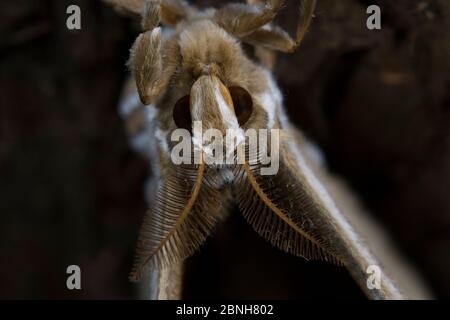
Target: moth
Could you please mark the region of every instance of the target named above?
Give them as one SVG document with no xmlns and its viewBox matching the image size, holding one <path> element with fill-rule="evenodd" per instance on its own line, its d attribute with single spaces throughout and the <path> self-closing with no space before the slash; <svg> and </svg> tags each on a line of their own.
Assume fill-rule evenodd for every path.
<svg viewBox="0 0 450 320">
<path fill-rule="evenodd" d="M 249 224 L 264 238 L 279 249 L 306 259 L 320 259 L 346 267 L 370 298 L 380 299 L 404 297 L 397 285 L 382 267 L 380 287 L 368 289 L 366 269 L 372 265 L 381 265 L 338 205 L 338 200 L 346 197 L 332 197 L 324 184 L 324 178 L 308 158 L 307 145 L 301 133 L 292 126 L 283 107 L 283 97 L 271 72 L 276 52 L 292 53 L 299 47 L 312 21 L 316 4 L 315 0 L 298 1 L 300 9 L 298 26 L 294 37 L 273 22 L 279 11 L 285 5 L 283 0 L 250 1 L 201 10 L 181 0 L 151 1 L 129 1 L 107 0 L 123 11 L 140 16 L 142 31 L 132 46 L 128 64 L 134 81 L 128 85 L 121 103 L 121 114 L 125 118 L 133 146 L 149 158 L 154 174 L 148 188 L 150 208 L 142 227 L 137 247 L 137 259 L 130 277 L 135 282 L 148 273 L 156 276 L 154 297 L 171 297 L 175 295 L 157 293 L 165 286 L 167 292 L 175 290 L 173 278 L 180 277 L 182 261 L 194 253 L 226 216 L 229 202 L 236 203 Z M 269 175 L 262 174 L 262 153 L 247 146 L 240 148 L 238 142 L 232 152 L 236 163 L 210 164 L 206 162 L 175 164 L 171 155 L 176 145 L 171 137 L 176 130 L 183 129 L 190 134 L 190 143 L 201 160 L 206 160 L 211 143 L 200 140 L 194 129 L 194 123 L 199 123 L 202 130 L 214 129 L 224 136 L 229 129 L 279 130 L 279 143 L 268 145 L 266 152 L 278 156 L 277 173 Z M 253 48 L 253 55 L 249 54 L 245 48 Z"/>
</svg>

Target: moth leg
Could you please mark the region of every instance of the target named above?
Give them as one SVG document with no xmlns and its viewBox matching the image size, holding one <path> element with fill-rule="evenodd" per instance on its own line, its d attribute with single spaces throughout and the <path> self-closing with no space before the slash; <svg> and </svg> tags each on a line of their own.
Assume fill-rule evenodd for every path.
<svg viewBox="0 0 450 320">
<path fill-rule="evenodd" d="M 215 20 L 219 25 L 232 34 L 238 37 L 244 37 L 272 21 L 276 16 L 278 12 L 284 4 L 284 0 L 267 0 L 264 5 L 256 3 L 254 4 L 230 4 L 217 11 L 215 15 Z"/>
<path fill-rule="evenodd" d="M 191 15 L 194 10 L 186 1 L 182 0 L 163 0 L 161 3 L 161 16 L 162 22 L 166 25 L 173 27 L 180 21 L 186 19 L 190 15 Z"/>
<path fill-rule="evenodd" d="M 160 79 L 162 72 L 161 39 L 161 28 L 157 27 L 160 21 L 160 6 L 153 2 L 147 2 L 143 16 L 142 25 L 145 32 L 140 34 L 131 48 L 130 58 L 128 64 L 135 79 L 138 92 L 142 103 L 146 105 L 151 103 L 160 93 L 164 85 Z"/>
<path fill-rule="evenodd" d="M 103 1 L 112 5 L 117 11 L 121 13 L 125 13 L 136 17 L 142 14 L 142 9 L 147 3 L 151 2 L 160 6 L 161 8 L 161 20 L 163 24 L 168 26 L 173 27 L 180 21 L 184 19 L 191 14 L 194 10 L 186 1 L 182 0 L 126 0 L 128 1 L 120 0 L 103 0 Z"/>
<path fill-rule="evenodd" d="M 255 46 L 254 53 L 256 57 L 263 66 L 272 71 L 274 69 L 276 62 L 277 56 L 276 52 L 270 49 L 260 46 Z M 248 5 L 249 4 L 258 4 L 262 3 L 262 0 L 247 0 Z"/>
<path fill-rule="evenodd" d="M 245 36 L 241 41 L 254 45 L 265 47 L 270 49 L 288 53 L 296 51 L 301 44 L 314 16 L 314 12 L 316 4 L 316 0 L 304 0 L 301 5 L 299 21 L 297 27 L 295 40 L 288 33 L 278 26 L 265 26 Z"/>
<path fill-rule="evenodd" d="M 143 31 L 151 31 L 156 28 L 157 28 L 159 24 L 161 21 L 161 7 L 158 1 L 146 1 L 145 4 L 142 18 L 141 22 L 141 26 Z"/>
</svg>

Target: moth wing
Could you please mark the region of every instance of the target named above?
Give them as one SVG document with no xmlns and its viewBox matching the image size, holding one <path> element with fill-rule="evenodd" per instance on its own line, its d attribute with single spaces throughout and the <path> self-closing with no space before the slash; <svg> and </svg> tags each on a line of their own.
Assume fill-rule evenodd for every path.
<svg viewBox="0 0 450 320">
<path fill-rule="evenodd" d="M 131 281 L 138 281 L 146 268 L 164 268 L 176 264 L 194 253 L 203 243 L 222 215 L 222 206 L 220 193 L 212 176 L 205 173 L 206 168 L 204 164 L 198 165 L 181 165 L 173 166 L 164 170 L 158 183 L 156 193 L 152 201 L 151 206 L 146 215 L 142 226 L 137 246 L 136 260 L 130 277 Z"/>
<path fill-rule="evenodd" d="M 240 207 L 247 219 L 262 236 L 281 249 L 308 258 L 320 258 L 344 265 L 368 297 L 374 299 L 430 298 L 430 293 L 413 269 L 405 262 L 388 240 L 384 231 L 372 221 L 349 189 L 340 181 L 328 173 L 320 163 L 320 158 L 300 132 L 293 128 L 289 128 L 286 140 L 282 139 L 280 146 L 280 167 L 278 173 L 272 176 L 264 176 L 257 174 L 262 164 L 245 167 L 240 168 L 236 186 Z M 369 289 L 367 285 L 368 275 L 366 271 L 372 266 L 378 267 L 380 272 L 380 288 Z M 263 199 L 261 190 L 265 193 L 267 199 Z M 328 190 L 322 184 L 326 183 Z M 285 214 L 285 219 L 280 212 Z"/>
<path fill-rule="evenodd" d="M 257 150 L 253 149 L 247 145 L 245 149 L 245 164 L 236 166 L 236 178 L 234 188 L 239 207 L 245 217 L 258 233 L 273 245 L 289 253 L 309 259 L 321 259 L 338 264 L 342 264 L 339 256 L 332 243 L 330 243 L 322 236 L 327 227 L 322 220 L 317 218 L 321 209 L 314 197 L 305 186 L 306 182 L 295 162 L 295 156 L 286 144 L 281 143 L 278 150 L 271 150 L 270 154 L 279 153 L 279 167 L 277 173 L 265 175 L 261 169 L 265 167 L 262 160 L 261 148 Z"/>
</svg>

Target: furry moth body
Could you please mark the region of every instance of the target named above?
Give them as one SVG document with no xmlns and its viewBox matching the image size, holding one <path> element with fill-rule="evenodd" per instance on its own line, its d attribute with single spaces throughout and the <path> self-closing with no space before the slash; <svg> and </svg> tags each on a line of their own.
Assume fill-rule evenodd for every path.
<svg viewBox="0 0 450 320">
<path fill-rule="evenodd" d="M 130 65 L 143 103 L 156 103 L 151 108 L 157 109 L 155 130 L 159 131 L 160 138 L 156 147 L 158 158 L 152 161 L 159 163 L 161 175 L 152 207 L 143 225 L 138 246 L 138 258 L 131 277 L 134 281 L 139 279 L 145 267 L 156 268 L 167 267 L 187 257 L 197 250 L 221 218 L 228 198 L 222 198 L 225 189 L 230 189 L 244 215 L 256 231 L 277 247 L 308 259 L 319 258 L 340 263 L 338 253 L 333 250 L 333 246 L 321 237 L 321 224 L 314 213 L 315 204 L 297 181 L 292 180 L 293 172 L 299 170 L 288 157 L 293 157 L 287 144 L 282 144 L 280 149 L 282 170 L 274 176 L 265 177 L 259 174 L 260 159 L 253 159 L 253 167 L 248 160 L 243 164 L 220 169 L 207 167 L 204 163 L 197 165 L 174 165 L 171 160 L 172 144 L 169 133 L 180 126 L 174 120 L 177 102 L 189 95 L 189 101 L 182 105 L 190 115 L 190 121 L 200 121 L 205 130 L 212 128 L 224 131 L 231 128 L 239 128 L 235 105 L 241 103 L 229 88 L 240 88 L 252 101 L 251 114 L 246 123 L 242 123 L 242 128 L 265 129 L 285 129 L 281 121 L 283 115 L 281 95 L 269 72 L 248 58 L 241 49 L 239 37 L 249 37 L 271 20 L 282 3 L 276 1 L 258 11 L 250 11 L 248 6 L 238 5 L 228 6 L 205 17 L 201 15 L 181 23 L 163 43 L 160 29 L 158 25 L 162 8 L 154 2 L 148 2 L 144 14 L 143 24 L 148 30 L 139 36 L 131 51 Z M 229 26 L 230 13 L 246 16 L 250 13 L 256 15 L 250 20 Z M 171 58 L 164 61 L 163 56 Z"/>
<path fill-rule="evenodd" d="M 133 146 L 150 158 L 155 173 L 148 191 L 151 207 L 144 221 L 137 247 L 137 259 L 131 275 L 132 280 L 139 280 L 148 268 L 162 273 L 175 266 L 198 249 L 224 216 L 230 201 L 236 202 L 245 217 L 258 233 L 273 245 L 287 252 L 309 259 L 321 259 L 346 266 L 368 296 L 377 299 L 402 297 L 394 282 L 385 273 L 380 289 L 367 290 L 365 269 L 370 265 L 379 265 L 378 261 L 367 248 L 309 166 L 283 108 L 282 96 L 268 68 L 250 59 L 243 51 L 241 43 L 253 44 L 257 50 L 292 52 L 299 46 L 311 21 L 316 0 L 301 1 L 300 21 L 295 39 L 271 23 L 284 2 L 280 0 L 270 0 L 265 3 L 231 4 L 219 9 L 198 10 L 181 0 L 159 1 L 132 1 L 106 0 L 129 12 L 141 14 L 143 31 L 132 46 L 129 65 L 136 84 L 130 84 L 122 101 L 121 114 L 126 119 Z M 282 131 L 279 149 L 280 168 L 276 176 L 259 175 L 260 161 L 258 157 L 251 159 L 249 150 L 237 151 L 237 156 L 243 158 L 243 163 L 230 166 L 213 166 L 204 164 L 174 165 L 170 155 L 174 145 L 170 138 L 173 131 L 180 127 L 191 130 L 193 121 L 201 121 L 204 129 L 214 128 L 223 133 L 231 127 L 262 129 L 278 129 Z M 161 20 L 164 25 L 171 27 L 170 32 L 162 32 L 159 24 Z"/>
</svg>

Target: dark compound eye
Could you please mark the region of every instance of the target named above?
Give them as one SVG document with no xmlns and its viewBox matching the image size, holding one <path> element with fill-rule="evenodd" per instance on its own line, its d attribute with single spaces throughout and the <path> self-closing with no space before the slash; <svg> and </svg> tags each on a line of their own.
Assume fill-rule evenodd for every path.
<svg viewBox="0 0 450 320">
<path fill-rule="evenodd" d="M 192 133 L 192 122 L 190 110 L 190 97 L 191 96 L 187 95 L 178 100 L 174 107 L 173 113 L 173 117 L 174 121 L 178 128 L 182 128 L 187 130 Z"/>
<path fill-rule="evenodd" d="M 235 86 L 228 88 L 233 101 L 235 111 L 240 127 L 246 124 L 250 118 L 252 114 L 253 110 L 253 101 L 251 96 L 248 91 L 241 87 Z"/>
</svg>

